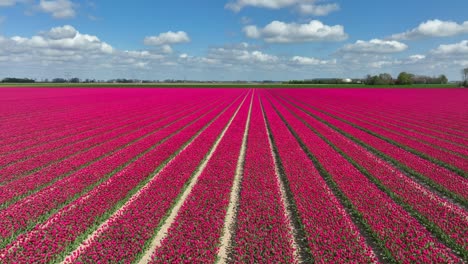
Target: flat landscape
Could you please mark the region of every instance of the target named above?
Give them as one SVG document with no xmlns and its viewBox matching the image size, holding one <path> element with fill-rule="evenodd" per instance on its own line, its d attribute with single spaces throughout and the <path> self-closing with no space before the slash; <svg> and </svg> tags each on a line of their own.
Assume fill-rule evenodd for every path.
<svg viewBox="0 0 468 264">
<path fill-rule="evenodd" d="M 468 260 L 468 89 L 315 89 L 127 88 L 35 88 L 0 88 L 0 263 L 344 263 L 462 263 Z"/>
</svg>

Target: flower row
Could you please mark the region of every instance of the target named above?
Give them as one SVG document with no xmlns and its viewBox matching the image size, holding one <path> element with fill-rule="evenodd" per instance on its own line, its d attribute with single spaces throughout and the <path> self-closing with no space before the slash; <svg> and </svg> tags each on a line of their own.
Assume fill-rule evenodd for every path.
<svg viewBox="0 0 468 264">
<path fill-rule="evenodd" d="M 109 156 L 122 149 L 128 145 L 151 132 L 159 129 L 163 126 L 167 125 L 168 120 L 159 116 L 155 119 L 148 123 L 137 123 L 130 127 L 123 130 L 114 131 L 110 138 L 101 142 L 97 141 L 97 145 L 88 149 L 81 150 L 70 158 L 61 160 L 54 164 L 42 168 L 36 172 L 17 178 L 13 181 L 0 187 L 1 192 L 0 197 L 0 204 L 5 203 L 17 197 L 22 197 L 32 192 L 36 192 L 40 189 L 80 169 L 90 165 Z M 193 114 L 193 111 L 180 111 L 180 109 L 178 114 L 175 110 L 174 115 L 170 116 L 172 122 L 189 114 Z"/>
<path fill-rule="evenodd" d="M 346 155 L 369 173 L 369 176 L 377 180 L 383 187 L 388 189 L 388 192 L 401 199 L 403 203 L 408 205 L 418 213 L 427 218 L 430 223 L 436 225 L 453 239 L 457 243 L 466 250 L 468 247 L 468 238 L 466 235 L 468 231 L 468 213 L 463 209 L 445 199 L 439 197 L 427 189 L 406 176 L 400 171 L 383 160 L 373 155 L 366 150 L 324 124 L 314 119 L 298 109 L 291 107 L 292 111 L 297 115 L 304 120 L 319 133 L 326 138 Z"/>
<path fill-rule="evenodd" d="M 141 136 L 130 145 L 116 152 L 111 155 L 75 172 L 63 179 L 33 195 L 16 203 L 4 210 L 0 212 L 0 234 L 3 238 L 8 237 L 22 229 L 34 224 L 42 215 L 56 208 L 62 207 L 76 199 L 90 188 L 104 181 L 128 165 L 141 154 L 160 144 L 199 118 L 196 112 L 190 115 L 180 118 L 167 120 L 168 124 L 146 134 L 147 135 Z"/>
<path fill-rule="evenodd" d="M 452 192 L 460 196 L 464 199 L 468 199 L 468 189 L 466 186 L 468 182 L 457 174 L 439 166 L 420 157 L 404 150 L 381 139 L 368 134 L 350 125 L 322 113 L 314 109 L 303 103 L 298 104 L 309 113 L 318 117 L 367 145 L 373 148 L 401 164 L 420 174 L 424 179 L 428 179 L 429 181 L 441 186 L 450 192 Z"/>
<path fill-rule="evenodd" d="M 131 198 L 127 205 L 119 214 L 113 215 L 107 223 L 98 229 L 94 237 L 76 249 L 70 256 L 66 258 L 66 262 L 98 263 L 103 261 L 120 262 L 132 262 L 140 255 L 145 252 L 156 229 L 173 204 L 183 188 L 192 176 L 235 111 L 238 104 L 234 104 L 219 115 L 204 131 L 197 137 L 180 153 L 152 180 L 141 190 L 140 194 Z"/>
<path fill-rule="evenodd" d="M 161 245 L 155 249 L 151 259 L 151 263 L 177 263 L 181 262 L 204 263 L 212 263 L 216 258 L 221 234 L 229 201 L 231 188 L 233 182 L 249 109 L 248 99 L 246 100 L 221 139 L 208 162 L 196 179 L 193 179 L 196 183 L 190 191 L 168 231 L 167 236 L 161 241 Z"/>
<path fill-rule="evenodd" d="M 240 190 L 239 203 L 235 228 L 232 255 L 234 261 L 238 263 L 295 263 L 294 250 L 291 243 L 293 239 L 282 200 L 279 181 L 275 171 L 275 166 L 258 95 L 255 97 L 251 113 L 250 128 L 248 134 L 246 151 Z"/>
<path fill-rule="evenodd" d="M 92 232 L 93 228 L 106 219 L 137 191 L 141 188 L 140 183 L 150 177 L 182 147 L 211 119 L 215 114 L 212 110 L 209 114 L 201 115 L 178 129 L 168 135 L 158 144 L 153 146 L 139 154 L 137 159 L 120 171 L 85 195 L 68 205 L 52 217 L 53 220 L 37 226 L 31 231 L 18 238 L 19 244 L 14 242 L 13 247 L 4 248 L 7 252 L 3 257 L 12 262 L 38 262 L 45 263 L 54 259 L 56 255 L 71 246 L 76 239 L 81 235 Z M 43 253 L 46 248 L 46 254 Z"/>
<path fill-rule="evenodd" d="M 350 262 L 361 263 L 375 262 L 376 258 L 370 247 L 366 245 L 364 237 L 360 234 L 358 229 L 345 209 L 334 195 L 297 141 L 280 118 L 275 112 L 271 104 L 265 100 L 264 104 L 265 110 L 278 153 L 293 196 L 297 210 L 307 237 L 307 244 L 310 249 L 314 259 L 318 262 L 338 263 L 346 260 Z"/>
<path fill-rule="evenodd" d="M 306 146 L 309 151 L 323 167 L 323 174 L 332 181 L 351 204 L 354 210 L 361 214 L 363 224 L 367 225 L 382 250 L 388 250 L 389 254 L 385 256 L 398 262 L 418 260 L 425 263 L 434 262 L 460 262 L 458 258 L 452 254 L 451 250 L 436 240 L 421 224 L 370 181 L 356 168 L 304 124 L 295 117 L 279 103 L 275 103 L 278 109 Z"/>
</svg>

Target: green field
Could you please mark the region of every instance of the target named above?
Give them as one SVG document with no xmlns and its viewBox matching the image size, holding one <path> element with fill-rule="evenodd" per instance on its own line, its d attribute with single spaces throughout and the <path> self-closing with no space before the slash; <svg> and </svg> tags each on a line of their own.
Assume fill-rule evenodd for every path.
<svg viewBox="0 0 468 264">
<path fill-rule="evenodd" d="M 65 88 L 72 87 L 88 87 L 93 88 L 97 87 L 108 88 L 120 87 L 125 88 L 131 87 L 146 88 L 178 87 L 195 88 L 393 88 L 397 89 L 402 88 L 455 88 L 460 87 L 456 84 L 426 84 L 404 85 L 375 85 L 353 84 L 322 84 L 324 85 L 316 84 L 267 84 L 247 83 L 243 84 L 235 83 L 0 83 L 0 87 L 61 87 Z"/>
</svg>

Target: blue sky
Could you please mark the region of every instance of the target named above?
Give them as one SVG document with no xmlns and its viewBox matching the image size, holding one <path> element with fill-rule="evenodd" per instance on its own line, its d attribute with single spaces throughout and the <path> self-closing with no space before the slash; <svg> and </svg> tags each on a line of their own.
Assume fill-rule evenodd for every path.
<svg viewBox="0 0 468 264">
<path fill-rule="evenodd" d="M 433 1 L 379 1 L 357 0 L 353 1 L 329 0 L 208 0 L 191 1 L 175 0 L 170 1 L 146 0 L 135 1 L 49 0 L 0 0 L 0 77 L 12 76 L 37 78 L 70 77 L 104 79 L 117 78 L 223 80 L 282 80 L 324 77 L 362 77 L 366 75 L 387 72 L 395 76 L 401 71 L 430 75 L 446 74 L 451 80 L 460 80 L 460 70 L 468 65 L 468 2 L 461 0 Z"/>
</svg>

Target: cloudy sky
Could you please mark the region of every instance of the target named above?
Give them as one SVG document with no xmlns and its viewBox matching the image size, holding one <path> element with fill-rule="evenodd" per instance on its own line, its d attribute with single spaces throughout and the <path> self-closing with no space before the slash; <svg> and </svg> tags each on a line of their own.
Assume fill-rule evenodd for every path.
<svg viewBox="0 0 468 264">
<path fill-rule="evenodd" d="M 0 0 L 0 77 L 65 78 L 73 77 L 102 79 L 121 78 L 155 79 L 236 80 L 282 80 L 327 77 L 363 77 L 367 74 L 387 72 L 395 76 L 401 71 L 430 75 L 446 74 L 450 80 L 460 80 L 461 69 L 468 66 L 468 0 L 427 1 L 319 0 L 150 0 L 125 1 L 105 0 Z"/>
</svg>

